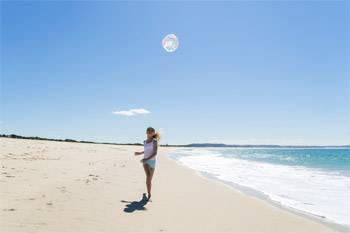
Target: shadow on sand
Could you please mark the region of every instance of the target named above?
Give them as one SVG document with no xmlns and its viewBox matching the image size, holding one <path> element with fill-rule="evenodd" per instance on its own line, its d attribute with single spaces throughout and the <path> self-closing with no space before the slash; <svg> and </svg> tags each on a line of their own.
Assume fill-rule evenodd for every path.
<svg viewBox="0 0 350 233">
<path fill-rule="evenodd" d="M 144 193 L 141 200 L 139 201 L 134 201 L 130 202 L 130 201 L 121 200 L 121 202 L 126 203 L 127 203 L 125 209 L 124 207 L 124 212 L 131 213 L 137 210 L 146 210 L 145 206 L 148 202 L 148 199 L 145 193 Z"/>
</svg>

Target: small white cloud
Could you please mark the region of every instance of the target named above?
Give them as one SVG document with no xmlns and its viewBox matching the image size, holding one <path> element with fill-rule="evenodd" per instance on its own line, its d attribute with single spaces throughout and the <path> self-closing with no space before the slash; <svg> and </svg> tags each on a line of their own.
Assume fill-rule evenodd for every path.
<svg viewBox="0 0 350 233">
<path fill-rule="evenodd" d="M 127 116 L 131 116 L 145 114 L 150 114 L 151 112 L 145 109 L 141 108 L 137 109 L 133 109 L 121 111 L 115 111 L 112 113 L 116 115 Z"/>
<path fill-rule="evenodd" d="M 141 108 L 139 109 L 130 109 L 129 111 L 135 114 L 148 114 L 151 112 L 145 109 Z"/>
<path fill-rule="evenodd" d="M 114 111 L 113 114 L 117 115 L 126 116 L 131 116 L 135 114 L 129 111 Z"/>
</svg>

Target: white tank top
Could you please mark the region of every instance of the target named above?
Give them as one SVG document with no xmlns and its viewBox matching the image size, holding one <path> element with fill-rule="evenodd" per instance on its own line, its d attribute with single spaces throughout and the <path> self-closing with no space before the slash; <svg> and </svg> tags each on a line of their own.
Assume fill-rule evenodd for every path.
<svg viewBox="0 0 350 233">
<path fill-rule="evenodd" d="M 148 143 L 145 140 L 144 143 L 144 158 L 146 159 L 152 155 L 154 151 L 154 142 L 152 139 L 152 141 Z M 154 157 L 149 160 L 155 160 L 155 157 Z"/>
</svg>

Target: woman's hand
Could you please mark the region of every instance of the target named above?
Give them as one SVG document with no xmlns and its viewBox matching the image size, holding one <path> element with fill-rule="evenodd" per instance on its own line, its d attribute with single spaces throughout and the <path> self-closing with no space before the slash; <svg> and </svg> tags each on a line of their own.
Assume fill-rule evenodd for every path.
<svg viewBox="0 0 350 233">
<path fill-rule="evenodd" d="M 134 154 L 135 156 L 140 155 L 143 153 L 141 152 L 135 152 Z"/>
<path fill-rule="evenodd" d="M 140 162 L 142 163 L 146 162 L 146 159 L 141 159 Z"/>
</svg>

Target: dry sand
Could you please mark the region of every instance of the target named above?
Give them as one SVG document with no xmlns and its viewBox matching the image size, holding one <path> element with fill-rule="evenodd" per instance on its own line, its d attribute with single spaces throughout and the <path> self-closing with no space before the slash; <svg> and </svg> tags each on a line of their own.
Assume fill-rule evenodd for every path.
<svg viewBox="0 0 350 233">
<path fill-rule="evenodd" d="M 0 138 L 0 159 L 1 163 L 0 190 L 0 232 L 4 233 L 19 232 L 28 233 L 46 232 L 98 233 L 103 232 L 308 232 L 334 232 L 330 228 L 317 222 L 271 205 L 267 202 L 241 193 L 218 182 L 200 177 L 193 171 L 179 165 L 164 156 L 168 149 L 160 148 L 155 174 L 152 202 L 140 201 L 145 190 L 145 177 L 143 169 L 139 161 L 141 157 L 135 157 L 132 153 L 142 147 L 42 141 Z"/>
</svg>

